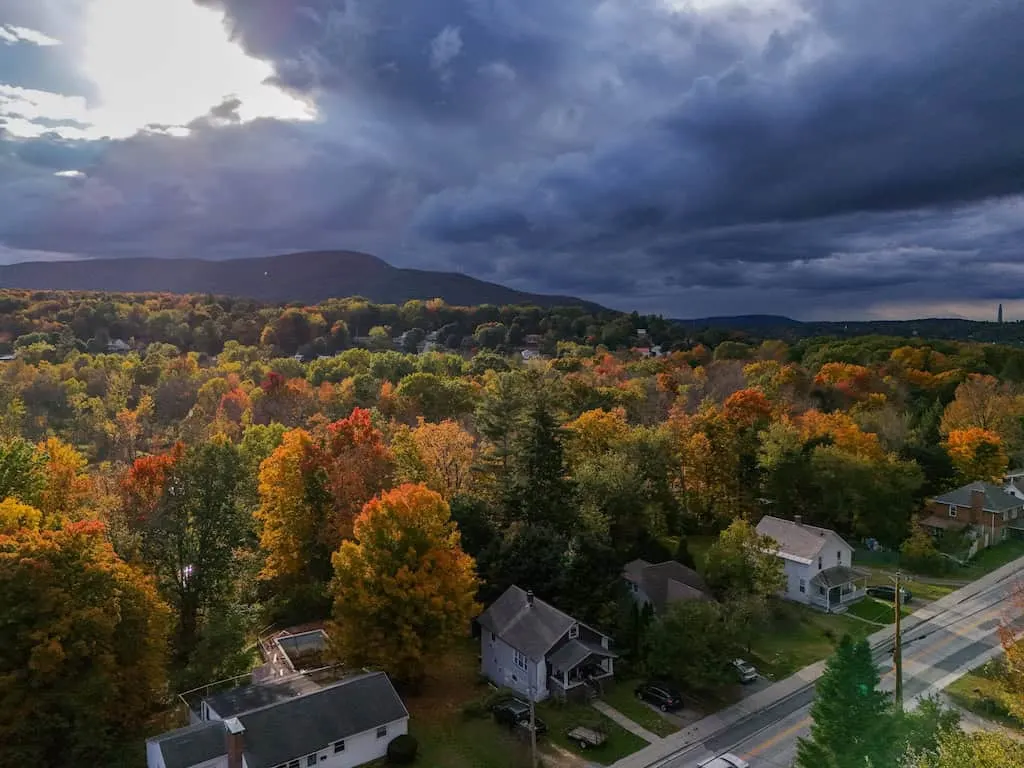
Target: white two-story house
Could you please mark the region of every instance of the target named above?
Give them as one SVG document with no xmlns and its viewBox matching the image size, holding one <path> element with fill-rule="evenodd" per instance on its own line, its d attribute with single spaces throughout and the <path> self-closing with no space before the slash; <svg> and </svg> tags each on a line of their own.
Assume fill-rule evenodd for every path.
<svg viewBox="0 0 1024 768">
<path fill-rule="evenodd" d="M 352 677 L 329 686 L 302 690 L 295 687 L 249 686 L 203 701 L 202 721 L 148 740 L 146 744 L 148 768 L 344 768 L 353 768 L 384 758 L 390 741 L 408 730 L 408 712 L 385 673 L 377 672 Z"/>
<path fill-rule="evenodd" d="M 497 685 L 510 688 L 536 701 L 552 697 L 569 698 L 592 691 L 604 681 L 612 677 L 615 654 L 611 651 L 608 637 L 516 586 L 511 586 L 476 619 L 481 629 L 481 672 Z"/>
<path fill-rule="evenodd" d="M 844 605 L 864 597 L 867 577 L 853 568 L 852 560 L 853 548 L 832 530 L 805 524 L 798 515 L 793 521 L 766 515 L 757 525 L 757 533 L 771 538 L 776 544 L 775 553 L 784 563 L 786 586 L 780 594 L 784 598 L 831 611 L 840 610 Z"/>
</svg>

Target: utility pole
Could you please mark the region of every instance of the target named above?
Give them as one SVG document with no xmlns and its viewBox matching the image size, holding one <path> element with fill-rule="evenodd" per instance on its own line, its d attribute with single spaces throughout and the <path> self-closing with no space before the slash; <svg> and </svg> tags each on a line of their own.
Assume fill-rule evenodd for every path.
<svg viewBox="0 0 1024 768">
<path fill-rule="evenodd" d="M 898 712 L 903 710 L 902 647 L 901 630 L 901 590 L 900 571 L 897 570 L 895 576 L 895 634 L 894 655 L 895 677 L 895 704 Z"/>
<path fill-rule="evenodd" d="M 534 687 L 532 677 L 529 685 L 529 694 L 530 726 L 531 748 L 531 768 L 537 768 L 536 722 L 535 716 Z"/>
</svg>

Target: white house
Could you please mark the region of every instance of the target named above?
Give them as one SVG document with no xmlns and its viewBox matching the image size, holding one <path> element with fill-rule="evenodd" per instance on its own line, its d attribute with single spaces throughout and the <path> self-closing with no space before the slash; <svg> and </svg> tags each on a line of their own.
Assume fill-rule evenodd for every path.
<svg viewBox="0 0 1024 768">
<path fill-rule="evenodd" d="M 332 685 L 303 692 L 298 688 L 276 690 L 270 685 L 245 687 L 240 695 L 219 697 L 216 701 L 204 701 L 203 716 L 210 719 L 149 739 L 146 744 L 148 768 L 352 768 L 383 758 L 391 739 L 408 731 L 408 712 L 385 673 L 377 672 L 352 677 Z M 261 693 L 256 688 L 270 689 Z"/>
<path fill-rule="evenodd" d="M 511 586 L 476 620 L 481 628 L 481 672 L 497 685 L 510 688 L 538 702 L 553 695 L 559 698 L 570 698 L 593 690 L 612 677 L 615 654 L 611 652 L 609 638 L 516 586 Z"/>
<path fill-rule="evenodd" d="M 833 611 L 865 596 L 866 576 L 853 568 L 852 560 L 853 548 L 832 530 L 803 523 L 799 515 L 792 521 L 765 515 L 757 525 L 757 532 L 774 540 L 777 546 L 776 555 L 783 560 L 787 584 L 780 595 L 790 600 Z"/>
</svg>

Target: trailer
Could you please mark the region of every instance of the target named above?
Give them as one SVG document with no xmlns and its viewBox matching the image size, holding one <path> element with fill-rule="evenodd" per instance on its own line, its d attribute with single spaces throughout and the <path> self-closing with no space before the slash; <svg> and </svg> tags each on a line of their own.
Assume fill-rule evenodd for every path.
<svg viewBox="0 0 1024 768">
<path fill-rule="evenodd" d="M 607 736 L 603 731 L 582 726 L 577 726 L 567 730 L 566 735 L 570 740 L 578 745 L 580 749 L 585 749 L 593 747 L 600 747 L 606 742 Z"/>
</svg>

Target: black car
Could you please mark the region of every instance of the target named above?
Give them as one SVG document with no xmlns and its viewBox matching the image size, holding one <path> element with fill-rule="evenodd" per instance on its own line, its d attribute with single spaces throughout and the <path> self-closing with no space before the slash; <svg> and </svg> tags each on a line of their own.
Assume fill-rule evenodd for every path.
<svg viewBox="0 0 1024 768">
<path fill-rule="evenodd" d="M 670 686 L 659 682 L 649 682 L 638 686 L 635 690 L 635 695 L 642 700 L 658 706 L 661 711 L 667 711 L 679 709 L 683 706 L 682 698 L 678 691 Z"/>
<path fill-rule="evenodd" d="M 521 699 L 513 698 L 500 702 L 491 709 L 495 720 L 499 724 L 505 725 L 511 729 L 520 726 L 528 729 L 530 724 L 530 710 L 529 703 Z M 547 724 L 535 715 L 534 720 L 537 736 L 547 732 Z"/>
<path fill-rule="evenodd" d="M 895 602 L 896 596 L 896 591 L 894 586 L 873 586 L 867 588 L 866 592 L 870 596 L 891 602 Z M 905 604 L 910 602 L 912 598 L 912 593 L 905 588 L 901 588 L 901 603 Z"/>
</svg>

